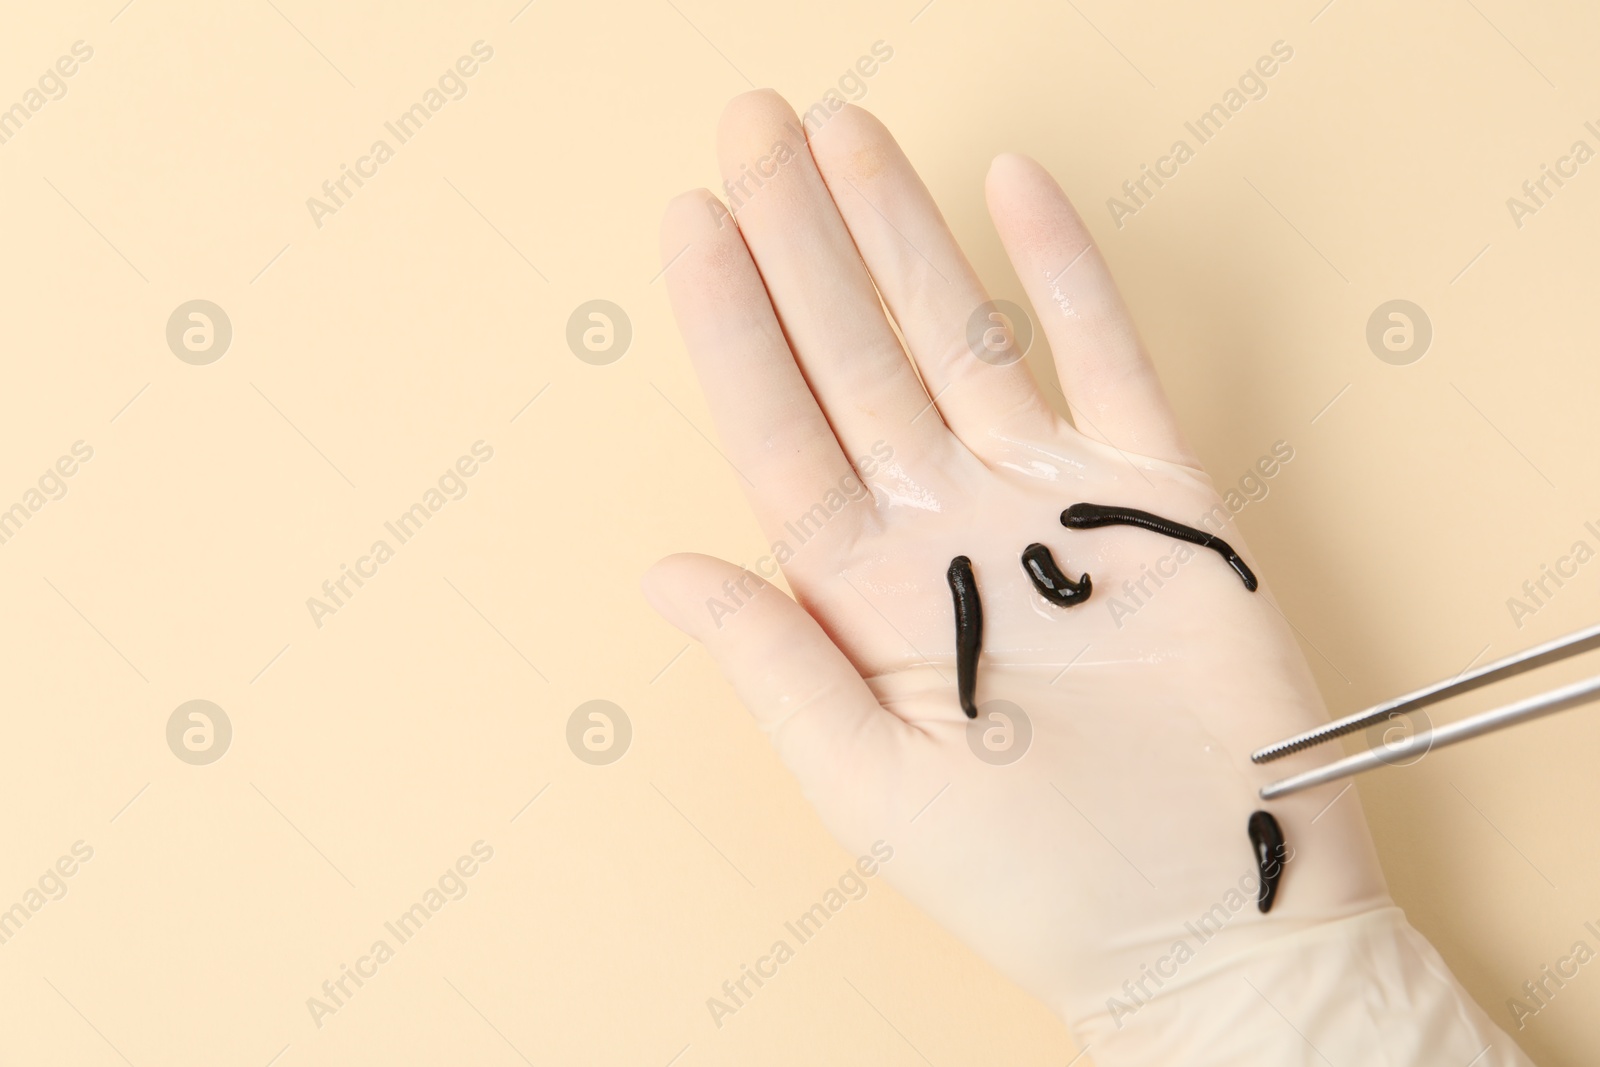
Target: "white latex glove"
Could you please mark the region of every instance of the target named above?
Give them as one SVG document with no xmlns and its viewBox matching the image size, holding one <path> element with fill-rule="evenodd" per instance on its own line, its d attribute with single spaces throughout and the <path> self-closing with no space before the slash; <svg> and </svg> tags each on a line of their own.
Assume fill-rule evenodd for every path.
<svg viewBox="0 0 1600 1067">
<path fill-rule="evenodd" d="M 1252 594 L 1218 554 L 1131 527 L 1067 531 L 1058 517 L 1073 502 L 1131 506 L 1216 532 L 1251 557 L 1181 435 L 1104 262 L 1064 195 L 1039 165 L 1017 155 L 998 157 L 988 175 L 989 210 L 1051 346 L 1076 427 L 1053 415 L 1024 365 L 977 358 L 968 323 L 987 296 L 903 153 L 875 118 L 853 107 L 802 123 L 775 93 L 738 97 L 724 115 L 717 143 L 737 226 L 705 190 L 675 199 L 663 222 L 662 253 L 674 307 L 722 438 L 796 599 L 735 566 L 700 555 L 669 556 L 645 576 L 646 595 L 668 620 L 705 645 L 836 837 L 856 854 L 880 838 L 895 850 L 883 873 L 898 889 L 1067 1020 L 1098 1064 L 1456 1064 L 1477 1067 L 1525 1063 L 1390 903 L 1356 796 L 1333 785 L 1265 805 L 1255 791 L 1315 756 L 1256 768 L 1247 755 L 1258 746 L 1325 721 L 1327 714 L 1289 626 L 1265 587 Z M 958 554 L 971 557 L 985 615 L 977 702 L 1010 701 L 1013 763 L 989 763 L 974 753 L 969 729 L 1004 743 L 1005 721 L 981 717 L 974 729 L 957 704 L 954 614 L 945 570 Z M 1248 816 L 1262 807 L 1274 813 L 1293 852 L 1270 915 L 1257 912 Z M 1062 609 L 1034 592 L 1019 557 L 1031 542 L 1045 543 L 1068 576 L 1091 575 L 1090 600 Z"/>
</svg>

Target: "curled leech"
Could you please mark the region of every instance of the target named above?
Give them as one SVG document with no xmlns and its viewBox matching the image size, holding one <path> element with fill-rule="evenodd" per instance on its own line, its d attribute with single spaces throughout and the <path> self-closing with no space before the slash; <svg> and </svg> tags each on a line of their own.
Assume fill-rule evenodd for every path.
<svg viewBox="0 0 1600 1067">
<path fill-rule="evenodd" d="M 1082 602 L 1089 597 L 1092 587 L 1090 576 L 1085 572 L 1076 583 L 1059 569 L 1047 545 L 1032 543 L 1023 551 L 1021 558 L 1022 564 L 1037 592 L 1051 602 L 1062 607 L 1069 607 Z"/>
<path fill-rule="evenodd" d="M 956 626 L 957 676 L 958 700 L 968 719 L 976 719 L 978 711 L 974 700 L 977 668 L 982 642 L 982 608 L 970 558 L 958 555 L 951 562 L 947 571 L 947 580 L 952 593 Z"/>
<path fill-rule="evenodd" d="M 1276 819 L 1266 810 L 1258 810 L 1249 817 L 1248 831 L 1258 867 L 1260 879 L 1258 895 L 1258 910 L 1263 913 L 1269 912 L 1275 900 L 1284 865 L 1287 861 L 1287 850 L 1283 833 Z"/>
<path fill-rule="evenodd" d="M 1258 587 L 1257 578 L 1236 551 L 1224 540 L 1201 530 L 1171 521 L 1142 510 L 1084 503 L 1071 506 L 1061 513 L 1061 524 L 1070 529 L 1089 529 L 1113 525 L 1130 525 L 1211 549 L 1221 555 L 1239 576 L 1248 590 L 1254 592 Z"/>
</svg>

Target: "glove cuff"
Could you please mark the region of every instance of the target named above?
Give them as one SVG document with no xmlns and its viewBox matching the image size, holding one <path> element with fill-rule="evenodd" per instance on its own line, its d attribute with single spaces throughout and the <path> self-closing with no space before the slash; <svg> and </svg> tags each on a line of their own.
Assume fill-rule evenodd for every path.
<svg viewBox="0 0 1600 1067">
<path fill-rule="evenodd" d="M 1478 1067 L 1533 1067 L 1532 1063 L 1463 990 L 1434 948 L 1391 905 L 1286 935 L 1253 947 L 1227 959 L 1180 972 L 1147 997 L 1131 997 L 1124 991 L 1107 1000 L 1106 1011 L 1068 1022 L 1080 1045 L 1098 1067 L 1231 1067 L 1269 1063 L 1277 1067 L 1326 1067 L 1328 1063 L 1386 1067 L 1456 1064 Z"/>
</svg>

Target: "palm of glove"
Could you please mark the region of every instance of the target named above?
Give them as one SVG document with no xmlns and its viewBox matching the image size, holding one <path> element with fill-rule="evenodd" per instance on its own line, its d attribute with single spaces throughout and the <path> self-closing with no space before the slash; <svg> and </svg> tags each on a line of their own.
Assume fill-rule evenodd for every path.
<svg viewBox="0 0 1600 1067">
<path fill-rule="evenodd" d="M 1264 590 L 1253 593 L 1214 551 L 1127 526 L 1077 532 L 1062 527 L 1059 512 L 1074 501 L 1115 502 L 1196 526 L 1228 515 L 1205 477 L 1188 467 L 1119 453 L 1062 427 L 1048 442 L 1006 441 L 982 461 L 970 456 L 920 483 L 891 462 L 871 480 L 870 513 L 855 536 L 803 546 L 786 571 L 796 595 L 855 665 L 884 709 L 909 728 L 834 738 L 829 760 L 801 775 L 807 793 L 836 835 L 856 848 L 882 838 L 897 850 L 885 873 L 907 896 L 1047 1002 L 1080 1012 L 1103 1006 L 1108 995 L 1133 1004 L 1123 988 L 1184 938 L 1210 960 L 1258 938 L 1374 905 L 1384 898 L 1357 804 L 1332 787 L 1270 804 L 1296 854 L 1270 918 L 1255 909 L 1254 859 L 1245 828 L 1261 785 L 1281 775 L 1284 764 L 1254 768 L 1247 755 L 1263 743 L 1321 722 L 1326 715 L 1291 630 Z M 979 720 L 970 723 L 956 703 L 955 620 L 944 570 L 956 554 L 971 557 L 983 604 L 984 642 L 978 673 Z M 1069 577 L 1089 573 L 1095 592 L 1081 605 L 1062 609 L 1035 591 L 1019 560 L 1025 545 L 1043 542 Z M 1216 525 L 1236 545 L 1238 533 Z"/>
</svg>

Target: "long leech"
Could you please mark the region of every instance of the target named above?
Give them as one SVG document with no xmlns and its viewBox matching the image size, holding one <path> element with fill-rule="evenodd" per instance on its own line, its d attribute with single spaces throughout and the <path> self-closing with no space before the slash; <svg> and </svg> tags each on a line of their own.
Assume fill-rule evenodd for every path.
<svg viewBox="0 0 1600 1067">
<path fill-rule="evenodd" d="M 1060 518 L 1062 525 L 1070 529 L 1090 529 L 1113 525 L 1130 525 L 1211 549 L 1221 555 L 1239 576 L 1248 590 L 1254 592 L 1258 587 L 1258 580 L 1239 554 L 1224 540 L 1201 530 L 1171 521 L 1142 510 L 1085 503 L 1077 503 L 1063 511 Z"/>
<path fill-rule="evenodd" d="M 957 677 L 958 698 L 961 706 L 968 719 L 976 719 L 978 710 L 974 700 L 977 668 L 982 642 L 982 607 L 970 559 L 964 555 L 953 558 L 947 572 L 947 580 L 952 593 L 956 626 Z"/>
</svg>

